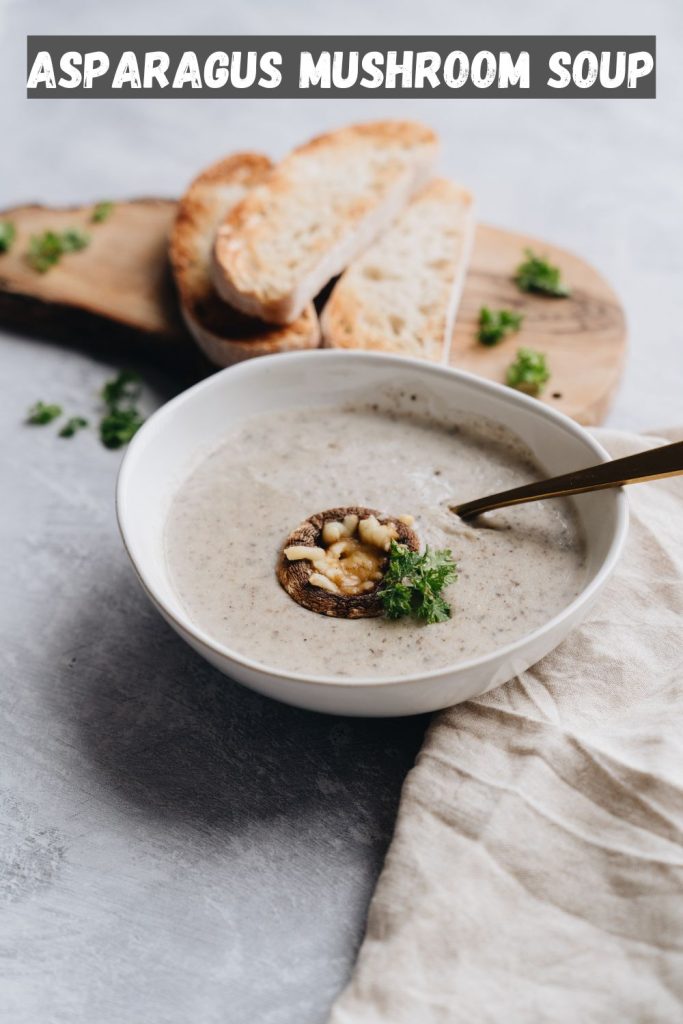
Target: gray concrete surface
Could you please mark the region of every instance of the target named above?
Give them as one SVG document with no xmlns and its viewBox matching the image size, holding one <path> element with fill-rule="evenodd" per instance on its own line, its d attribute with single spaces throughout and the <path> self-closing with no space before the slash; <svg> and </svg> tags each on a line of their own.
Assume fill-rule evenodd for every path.
<svg viewBox="0 0 683 1024">
<path fill-rule="evenodd" d="M 0 336 L 2 471 L 0 515 L 0 1019 L 17 1024 L 318 1024 L 347 976 L 361 935 L 366 907 L 390 835 L 401 783 L 419 745 L 425 721 L 361 722 L 314 716 L 267 702 L 219 676 L 183 645 L 148 606 L 128 568 L 114 527 L 113 488 L 119 458 L 86 433 L 68 442 L 20 422 L 35 399 L 59 401 L 74 412 L 95 410 L 95 393 L 114 366 L 74 350 L 5 335 Z M 396 114 L 422 116 L 442 131 L 445 168 L 477 190 L 481 218 L 543 236 L 581 252 L 611 279 L 627 308 L 632 340 L 629 368 L 610 421 L 616 426 L 643 428 L 682 420 L 683 346 L 679 307 L 682 272 L 683 169 L 677 51 L 683 24 L 680 8 L 670 2 L 634 3 L 489 3 L 342 3 L 153 3 L 0 2 L 2 167 L 0 202 L 62 202 L 140 194 L 176 194 L 198 167 L 234 147 L 264 148 L 276 155 L 309 134 L 346 120 Z M 383 32 L 396 32 L 657 32 L 660 98 L 655 102 L 316 102 L 26 102 L 23 95 L 26 32 Z M 178 389 L 180 381 L 146 371 L 150 409 Z"/>
</svg>

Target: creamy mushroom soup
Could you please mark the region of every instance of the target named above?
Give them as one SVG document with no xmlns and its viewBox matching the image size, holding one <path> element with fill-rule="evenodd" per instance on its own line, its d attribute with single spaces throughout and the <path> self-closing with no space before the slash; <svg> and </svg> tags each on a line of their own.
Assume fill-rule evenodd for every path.
<svg viewBox="0 0 683 1024">
<path fill-rule="evenodd" d="M 544 475 L 523 443 L 505 428 L 482 419 L 449 414 L 417 395 L 386 392 L 366 404 L 294 409 L 253 416 L 191 471 L 172 502 L 165 534 L 168 568 L 178 596 L 190 619 L 213 640 L 273 670 L 339 678 L 398 677 L 437 669 L 490 652 L 529 633 L 566 607 L 579 592 L 585 578 L 585 554 L 577 518 L 568 501 L 549 500 L 491 513 L 472 526 L 449 512 L 448 505 L 525 483 Z M 427 625 L 408 618 L 392 621 L 385 618 L 338 619 L 316 614 L 295 603 L 278 583 L 275 570 L 282 543 L 294 526 L 316 512 L 344 505 L 362 505 L 394 515 L 412 514 L 420 541 L 438 549 L 451 548 L 460 577 L 443 592 L 453 611 L 447 622 Z"/>
</svg>

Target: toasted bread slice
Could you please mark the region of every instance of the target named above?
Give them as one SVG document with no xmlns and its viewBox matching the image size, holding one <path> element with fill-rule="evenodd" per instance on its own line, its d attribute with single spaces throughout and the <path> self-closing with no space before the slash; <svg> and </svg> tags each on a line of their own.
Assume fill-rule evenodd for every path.
<svg viewBox="0 0 683 1024">
<path fill-rule="evenodd" d="M 335 286 L 322 315 L 323 339 L 327 347 L 366 349 L 398 353 L 442 362 L 447 361 L 458 304 L 464 281 L 474 233 L 473 197 L 467 190 L 445 179 L 436 179 L 424 188 L 403 211 L 393 225 L 347 269 Z"/>
<path fill-rule="evenodd" d="M 142 349 L 173 362 L 194 359 L 195 349 L 180 316 L 166 254 L 168 234 L 176 211 L 175 201 L 150 198 L 116 202 L 109 216 L 101 223 L 93 222 L 94 205 L 65 208 L 26 205 L 0 211 L 0 221 L 12 223 L 17 234 L 8 252 L 0 254 L 0 323 L 33 333 L 39 333 L 68 342 L 87 343 L 91 348 L 104 349 L 113 343 L 135 353 Z M 75 228 L 89 235 L 89 244 L 79 252 L 68 253 L 45 273 L 40 273 L 26 260 L 32 238 L 44 235 L 47 231 L 62 232 Z"/>
<path fill-rule="evenodd" d="M 215 163 L 194 180 L 180 201 L 170 240 L 170 258 L 180 298 L 182 314 L 189 329 L 208 358 L 216 365 L 227 366 L 254 356 L 317 347 L 320 340 L 319 324 L 313 305 L 309 303 L 293 323 L 282 327 L 274 327 L 234 309 L 217 295 L 210 278 L 211 253 L 216 229 L 232 208 L 269 174 L 273 166 L 267 157 L 252 153 L 238 153 Z"/>
<path fill-rule="evenodd" d="M 417 123 L 388 121 L 353 126 L 319 137 L 292 152 L 231 211 L 217 233 L 213 254 L 212 280 L 222 298 L 244 312 L 274 323 L 292 323 L 316 294 L 387 227 L 431 173 L 438 149 L 437 136 L 428 128 Z"/>
</svg>

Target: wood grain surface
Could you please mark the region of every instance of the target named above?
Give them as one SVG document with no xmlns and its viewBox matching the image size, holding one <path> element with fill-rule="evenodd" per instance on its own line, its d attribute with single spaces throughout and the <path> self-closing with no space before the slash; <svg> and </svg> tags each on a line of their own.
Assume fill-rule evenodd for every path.
<svg viewBox="0 0 683 1024">
<path fill-rule="evenodd" d="M 66 341 L 84 331 L 93 345 L 104 345 L 112 334 L 116 342 L 128 334 L 134 344 L 160 349 L 174 359 L 177 349 L 186 349 L 191 343 L 180 316 L 167 258 L 167 239 L 177 206 L 174 200 L 140 199 L 116 203 L 112 213 L 103 223 L 92 222 L 93 206 L 54 208 L 33 204 L 0 211 L 0 220 L 13 222 L 17 234 L 9 252 L 0 255 L 0 323 Z M 86 249 L 63 257 L 58 264 L 42 274 L 29 267 L 26 257 L 31 238 L 48 230 L 62 232 L 71 228 L 85 231 L 91 239 Z"/>
<path fill-rule="evenodd" d="M 203 373 L 205 369 L 180 318 L 166 257 L 168 232 L 176 209 L 172 200 L 141 199 L 117 203 L 111 216 L 101 224 L 92 223 L 92 206 L 58 210 L 36 205 L 18 207 L 0 212 L 0 220 L 12 220 L 18 233 L 10 252 L 0 255 L 0 325 L 104 350 L 120 345 L 129 352 L 131 345 L 171 363 L 194 363 Z M 527 345 L 546 353 L 552 377 L 541 399 L 589 426 L 603 421 L 620 380 L 626 346 L 625 315 L 613 291 L 599 274 L 579 257 L 539 240 L 481 224 L 477 231 L 473 255 L 455 328 L 450 364 L 500 382 L 520 346 Z M 558 264 L 572 290 L 571 298 L 561 299 L 521 293 L 513 282 L 514 270 L 522 259 L 526 247 Z M 87 231 L 91 242 L 85 250 L 67 255 L 45 274 L 39 274 L 26 263 L 30 237 L 50 229 L 62 231 L 73 226 Z M 476 341 L 478 311 L 483 306 L 512 308 L 525 314 L 521 332 L 488 349 Z"/>
<path fill-rule="evenodd" d="M 620 380 L 626 349 L 626 330 L 624 312 L 615 294 L 598 272 L 577 256 L 540 240 L 481 224 L 477 230 L 474 249 L 455 328 L 450 360 L 451 365 L 499 382 L 504 381 L 506 369 L 520 346 L 528 346 L 546 353 L 551 377 L 541 399 L 585 425 L 596 425 L 604 420 Z M 561 268 L 563 279 L 571 288 L 570 298 L 556 298 L 520 292 L 513 279 L 515 269 L 523 259 L 527 247 Z M 482 346 L 477 340 L 477 320 L 482 306 L 512 309 L 524 315 L 522 329 L 493 348 Z"/>
</svg>

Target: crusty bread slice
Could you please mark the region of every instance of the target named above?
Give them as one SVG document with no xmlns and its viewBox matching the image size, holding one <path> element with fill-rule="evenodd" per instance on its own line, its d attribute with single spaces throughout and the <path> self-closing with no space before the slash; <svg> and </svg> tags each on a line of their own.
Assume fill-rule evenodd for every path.
<svg viewBox="0 0 683 1024">
<path fill-rule="evenodd" d="M 473 196 L 465 189 L 445 179 L 435 179 L 417 195 L 388 230 L 348 268 L 335 285 L 321 318 L 324 342 L 327 347 L 366 349 L 398 353 L 442 362 L 447 361 L 458 304 L 464 281 L 474 233 Z"/>
<path fill-rule="evenodd" d="M 291 323 L 330 279 L 341 272 L 395 217 L 431 174 L 438 150 L 437 136 L 428 128 L 417 123 L 386 121 L 352 126 L 319 137 L 292 152 L 230 212 L 217 234 L 213 255 L 213 281 L 221 297 L 244 312 L 274 323 Z"/>
<path fill-rule="evenodd" d="M 187 326 L 206 355 L 215 365 L 226 366 L 254 356 L 317 347 L 320 340 L 319 324 L 313 305 L 308 303 L 294 322 L 283 327 L 275 327 L 246 315 L 226 304 L 216 293 L 210 277 L 211 252 L 216 229 L 232 208 L 269 175 L 272 165 L 267 157 L 252 153 L 237 153 L 213 164 L 193 181 L 179 203 L 170 239 L 170 258 L 179 295 L 182 313 Z"/>
</svg>

